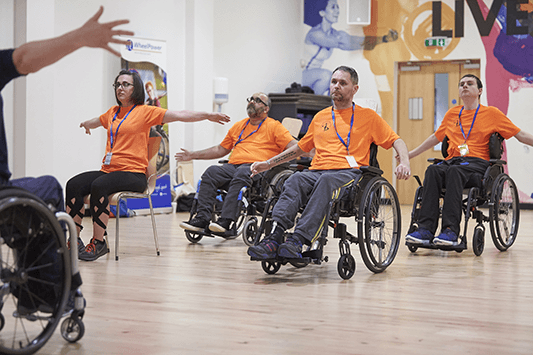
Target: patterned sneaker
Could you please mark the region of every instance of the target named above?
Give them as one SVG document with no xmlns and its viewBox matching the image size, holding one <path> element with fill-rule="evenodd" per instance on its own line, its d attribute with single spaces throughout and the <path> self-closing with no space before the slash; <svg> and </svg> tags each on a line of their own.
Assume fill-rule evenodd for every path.
<svg viewBox="0 0 533 355">
<path fill-rule="evenodd" d="M 457 245 L 458 236 L 449 228 L 446 228 L 439 236 L 434 238 L 433 243 L 436 245 L 454 246 Z"/>
<path fill-rule="evenodd" d="M 284 258 L 291 259 L 302 258 L 302 243 L 298 237 L 293 235 L 288 237 L 285 243 L 284 243 L 279 246 L 278 253 L 279 256 Z"/>
<path fill-rule="evenodd" d="M 86 247 L 85 250 L 78 255 L 79 259 L 86 261 L 93 261 L 104 255 L 108 253 L 109 251 L 106 240 L 102 241 L 96 240 L 94 237 Z"/>
<path fill-rule="evenodd" d="M 77 240 L 78 244 L 77 246 L 78 250 L 78 254 L 79 254 L 85 250 L 85 245 L 82 240 L 82 239 L 78 237 Z M 67 246 L 70 251 L 70 241 L 71 243 L 70 237 L 67 243 Z"/>
<path fill-rule="evenodd" d="M 209 230 L 214 231 L 212 232 L 224 233 L 230 229 L 230 226 L 233 221 L 233 220 L 226 218 L 220 218 L 215 222 L 211 222 L 209 225 Z"/>
<path fill-rule="evenodd" d="M 248 249 L 247 254 L 253 258 L 261 260 L 274 259 L 277 257 L 277 253 L 280 242 L 279 241 L 283 240 L 284 229 L 275 222 L 274 221 L 273 231 L 258 244 L 254 246 L 250 246 Z"/>
<path fill-rule="evenodd" d="M 187 230 L 198 232 L 203 232 L 208 225 L 209 221 L 198 218 L 194 218 L 186 222 L 181 222 L 179 226 L 184 229 Z"/>
<path fill-rule="evenodd" d="M 420 227 L 415 231 L 409 234 L 405 237 L 406 242 L 413 244 L 423 244 L 424 241 L 430 241 L 434 236 L 430 231 L 424 228 Z"/>
</svg>

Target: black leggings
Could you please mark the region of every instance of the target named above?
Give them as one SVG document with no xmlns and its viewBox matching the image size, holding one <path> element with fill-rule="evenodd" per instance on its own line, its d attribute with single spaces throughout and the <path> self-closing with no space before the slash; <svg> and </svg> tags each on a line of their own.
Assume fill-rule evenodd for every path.
<svg viewBox="0 0 533 355">
<path fill-rule="evenodd" d="M 92 217 L 93 223 L 97 223 L 101 228 L 106 229 L 106 225 L 99 219 L 102 213 L 109 214 L 108 209 L 109 200 L 108 196 L 114 193 L 122 191 L 142 192 L 145 191 L 147 184 L 146 175 L 142 173 L 125 172 L 121 171 L 106 173 L 99 171 L 90 171 L 76 175 L 67 182 L 66 189 L 66 204 L 70 209 L 69 215 L 74 218 L 77 214 L 80 218 L 83 218 L 84 197 L 90 194 L 90 212 Z"/>
</svg>

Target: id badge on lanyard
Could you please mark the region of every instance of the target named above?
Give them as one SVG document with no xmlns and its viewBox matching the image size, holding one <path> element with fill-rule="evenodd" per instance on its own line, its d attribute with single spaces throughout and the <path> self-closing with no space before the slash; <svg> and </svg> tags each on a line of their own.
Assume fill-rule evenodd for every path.
<svg viewBox="0 0 533 355">
<path fill-rule="evenodd" d="M 110 152 L 107 153 L 104 160 L 104 165 L 110 165 L 111 163 L 111 159 L 113 154 L 112 151 L 116 137 L 118 136 L 118 132 L 121 125 L 128 116 L 133 110 L 136 106 L 135 104 L 125 116 L 119 124 L 114 135 L 113 136 L 113 131 L 112 127 L 113 123 L 111 123 L 110 132 Z M 112 121 L 113 122 L 114 122 L 117 116 L 120 111 L 120 107 L 119 107 Z"/>
</svg>

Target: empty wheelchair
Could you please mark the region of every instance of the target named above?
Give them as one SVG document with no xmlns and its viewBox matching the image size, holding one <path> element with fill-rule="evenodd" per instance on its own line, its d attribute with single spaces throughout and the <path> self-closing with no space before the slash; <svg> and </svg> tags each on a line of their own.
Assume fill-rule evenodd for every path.
<svg viewBox="0 0 533 355">
<path fill-rule="evenodd" d="M 355 181 L 331 207 L 328 224 L 333 230 L 333 237 L 339 239 L 339 249 L 340 255 L 337 265 L 338 274 L 344 279 L 350 279 L 356 272 L 356 263 L 350 249 L 350 244 L 357 244 L 366 267 L 372 272 L 377 273 L 383 272 L 393 262 L 399 247 L 401 227 L 401 218 L 399 202 L 396 192 L 390 183 L 381 176 L 383 172 L 378 167 L 376 156 L 377 152 L 377 146 L 371 145 L 370 166 L 359 167 L 362 172 L 358 181 Z M 287 259 L 279 257 L 269 260 L 260 260 L 263 270 L 268 274 L 275 274 L 282 266 L 288 263 L 295 267 L 300 268 L 312 264 L 320 264 L 328 261 L 328 256 L 323 256 L 323 248 L 327 242 L 328 228 L 324 228 L 321 236 L 311 245 L 304 248 L 301 259 Z M 268 208 L 264 212 L 262 221 L 267 226 L 258 230 L 268 228 L 272 209 L 281 192 L 281 186 L 276 186 L 277 193 L 272 196 L 272 200 L 267 202 Z M 357 231 L 354 235 L 348 231 L 346 224 L 342 223 L 340 219 L 354 217 L 357 224 Z M 289 177 L 285 175 L 281 184 Z"/>
<path fill-rule="evenodd" d="M 490 157 L 489 166 L 483 175 L 479 174 L 468 181 L 463 193 L 462 208 L 464 219 L 462 234 L 458 235 L 457 245 L 436 245 L 431 241 L 425 241 L 421 244 L 414 244 L 406 241 L 406 245 L 411 252 L 415 252 L 420 248 L 462 251 L 467 249 L 467 239 L 468 223 L 470 219 L 474 219 L 476 223 L 472 239 L 472 244 L 474 255 L 479 256 L 483 253 L 485 244 L 485 231 L 484 222 L 489 222 L 490 230 L 493 242 L 496 248 L 501 251 L 505 251 L 512 246 L 516 239 L 518 231 L 520 213 L 517 187 L 514 182 L 504 171 L 503 165 L 507 163 L 500 159 L 503 152 L 503 139 L 498 133 L 494 133 L 489 139 L 489 152 Z M 418 222 L 424 188 L 418 176 L 416 176 L 419 186 L 416 191 L 413 206 L 408 234 L 414 232 L 418 227 Z M 442 156 L 447 157 L 447 139 L 445 136 L 442 146 Z M 484 213 L 480 206 L 488 206 L 488 214 Z M 428 159 L 434 163 L 439 163 L 441 159 Z M 439 218 L 442 217 L 442 207 L 439 213 Z M 444 195 L 445 189 L 441 193 L 441 200 Z"/>
<path fill-rule="evenodd" d="M 269 199 L 273 194 L 273 188 L 282 177 L 292 174 L 288 164 L 283 164 L 274 168 L 266 173 L 257 180 L 253 181 L 250 187 L 245 186 L 241 190 L 238 197 L 238 209 L 239 213 L 232 229 L 224 233 L 211 232 L 207 226 L 204 231 L 199 232 L 195 231 L 185 230 L 186 238 L 192 243 L 197 243 L 204 237 L 212 237 L 219 236 L 228 239 L 236 238 L 242 234 L 244 242 L 248 245 L 254 245 L 255 241 L 255 235 L 253 232 L 257 225 L 257 215 L 262 214 Z M 216 221 L 220 215 L 223 202 L 227 192 L 228 184 L 217 191 L 216 201 L 214 205 L 211 220 Z M 198 192 L 201 181 L 198 181 L 197 190 L 190 212 L 191 219 L 196 215 L 198 202 Z M 244 229 L 249 231 L 243 234 Z M 223 164 L 227 161 L 219 161 Z"/>
<path fill-rule="evenodd" d="M 69 215 L 63 212 L 54 213 L 44 202 L 34 195 L 20 188 L 9 187 L 0 189 L 0 325 L 0 354 L 32 354 L 39 350 L 51 336 L 62 317 L 67 317 L 61 324 L 61 335 L 69 342 L 77 342 L 84 334 L 84 325 L 82 321 L 85 304 L 80 288 L 81 280 L 77 265 L 77 248 L 68 249 L 66 237 L 76 240 L 77 236 L 75 224 Z"/>
</svg>

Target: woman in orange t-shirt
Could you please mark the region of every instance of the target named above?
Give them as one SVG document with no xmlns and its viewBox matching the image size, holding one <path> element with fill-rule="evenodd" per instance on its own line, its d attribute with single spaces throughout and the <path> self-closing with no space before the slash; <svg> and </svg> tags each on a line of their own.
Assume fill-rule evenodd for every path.
<svg viewBox="0 0 533 355">
<path fill-rule="evenodd" d="M 147 150 L 150 127 L 176 121 L 193 122 L 207 119 L 213 122 L 224 123 L 229 121 L 229 117 L 224 114 L 187 111 L 171 111 L 153 106 L 144 105 L 145 100 L 144 85 L 138 73 L 133 71 L 122 70 L 114 81 L 115 95 L 118 105 L 111 108 L 101 116 L 83 122 L 79 125 L 89 134 L 91 129 L 103 127 L 107 130 L 107 138 L 106 150 L 100 170 L 84 172 L 73 177 L 67 182 L 66 191 L 66 211 L 75 221 L 79 235 L 82 228 L 82 220 L 85 211 L 84 204 L 84 197 L 90 194 L 90 206 L 93 225 L 93 237 L 86 247 L 78 236 L 79 259 L 89 261 L 95 260 L 108 252 L 107 244 L 104 238 L 109 217 L 109 195 L 121 191 L 143 192 L 146 188 L 147 182 L 145 174 L 148 164 Z"/>
</svg>

